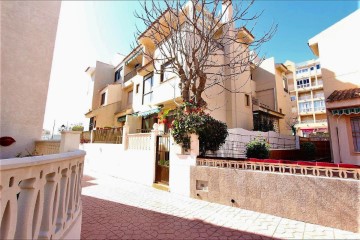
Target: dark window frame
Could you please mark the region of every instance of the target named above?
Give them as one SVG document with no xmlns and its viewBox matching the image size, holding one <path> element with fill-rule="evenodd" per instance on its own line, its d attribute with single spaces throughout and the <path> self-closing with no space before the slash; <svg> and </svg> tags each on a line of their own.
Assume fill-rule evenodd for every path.
<svg viewBox="0 0 360 240">
<path fill-rule="evenodd" d="M 168 79 L 164 79 L 164 75 L 165 71 L 163 70 L 167 69 L 165 68 L 172 64 L 173 60 L 170 60 L 161 65 L 160 81 L 160 83 L 166 82 Z"/>
<path fill-rule="evenodd" d="M 134 92 L 135 91 L 131 90 L 127 92 L 127 105 L 129 105 L 133 103 L 133 96 Z M 130 97 L 132 98 L 129 98 L 130 92 L 132 96 Z"/>
<path fill-rule="evenodd" d="M 249 94 L 245 94 L 245 106 L 250 106 L 250 95 Z"/>
<path fill-rule="evenodd" d="M 121 79 L 121 72 L 123 68 L 124 67 L 120 67 L 119 69 L 115 71 L 114 82 L 115 82 Z"/>
<path fill-rule="evenodd" d="M 151 73 L 147 75 L 146 75 L 143 80 L 143 89 L 142 104 L 144 104 L 144 100 L 145 96 L 150 95 L 150 103 L 152 100 L 152 93 L 153 93 L 152 89 L 154 82 L 154 75 L 155 74 Z M 146 88 L 145 87 L 145 82 L 149 80 L 150 78 L 151 80 L 150 79 L 151 83 L 150 86 L 151 90 L 149 92 L 145 92 Z"/>
<path fill-rule="evenodd" d="M 355 153 L 356 152 L 360 152 L 360 143 L 358 146 L 358 140 L 356 139 L 360 139 L 360 117 L 351 117 L 350 120 L 351 130 L 353 141 L 353 145 Z"/>
<path fill-rule="evenodd" d="M 105 92 L 101 94 L 101 100 L 100 104 L 102 107 L 105 103 L 106 97 L 106 92 Z"/>
</svg>

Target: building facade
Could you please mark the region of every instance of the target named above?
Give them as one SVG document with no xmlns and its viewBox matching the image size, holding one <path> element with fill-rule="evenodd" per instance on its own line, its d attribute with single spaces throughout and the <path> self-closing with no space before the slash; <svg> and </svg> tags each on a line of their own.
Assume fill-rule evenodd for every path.
<svg viewBox="0 0 360 240">
<path fill-rule="evenodd" d="M 327 133 L 328 129 L 325 105 L 325 100 L 320 61 L 318 60 L 311 60 L 296 64 L 287 60 L 286 65 L 292 70 L 293 74 L 291 78 L 289 78 L 289 87 L 291 102 L 291 108 L 292 118 L 296 121 L 293 121 L 298 135 L 305 137 L 307 137 L 311 134 L 316 134 Z"/>
<path fill-rule="evenodd" d="M 357 10 L 348 16 L 312 38 L 308 42 L 309 46 L 315 55 L 320 57 L 323 82 L 324 94 L 326 101 L 326 109 L 331 139 L 332 157 L 335 163 L 343 163 L 360 164 L 360 69 L 360 65 L 358 59 L 360 52 L 360 35 L 353 31 L 358 28 L 360 21 L 360 10 Z M 344 37 L 347 37 L 344 43 Z"/>
<path fill-rule="evenodd" d="M 116 66 L 103 67 L 97 64 L 95 71 L 90 73 L 94 76 L 94 92 L 92 109 L 85 115 L 90 119 L 90 123 L 98 128 L 109 126 L 113 127 L 122 126 L 126 121 L 129 126 L 130 133 L 149 131 L 156 122 L 159 115 L 164 111 L 169 112 L 167 118 L 171 122 L 173 110 L 182 103 L 181 93 L 179 87 L 180 79 L 177 74 L 170 71 L 158 71 L 154 69 L 168 69 L 168 62 L 152 62 L 147 56 L 151 54 L 157 55 L 161 53 L 147 36 L 147 29 L 138 39 L 139 45 L 135 48 Z M 290 133 L 290 129 L 285 126 L 285 114 L 290 103 L 288 92 L 284 84 L 288 70 L 285 66 L 278 67 L 273 58 L 264 61 L 258 68 L 253 68 L 250 64 L 243 73 L 226 81 L 225 88 L 230 89 L 238 89 L 242 90 L 234 93 L 224 90 L 224 86 L 215 85 L 205 91 L 202 96 L 207 103 L 207 110 L 215 119 L 225 122 L 229 128 L 243 128 L 251 131 L 255 128 L 254 121 L 258 115 L 274 124 L 274 130 L 285 134 Z M 249 31 L 244 28 L 234 29 L 241 38 L 251 42 L 254 38 Z M 222 53 L 217 55 L 215 61 L 222 65 L 226 60 L 227 49 L 225 48 Z M 98 84 L 98 72 L 107 68 L 108 74 L 102 84 Z M 246 49 L 245 55 L 250 56 L 250 51 L 244 41 L 242 49 Z M 231 18 L 232 11 L 228 11 L 227 19 Z M 271 71 L 270 75 L 262 74 L 267 71 Z M 104 113 L 105 108 L 109 109 L 108 114 Z M 163 125 L 165 132 L 169 126 Z M 223 4 L 231 4 L 230 0 Z M 109 107 L 110 103 L 117 106 Z M 226 72 L 232 69 L 225 69 Z M 110 92 L 110 88 L 115 89 Z M 110 102 L 109 98 L 114 99 Z"/>
</svg>

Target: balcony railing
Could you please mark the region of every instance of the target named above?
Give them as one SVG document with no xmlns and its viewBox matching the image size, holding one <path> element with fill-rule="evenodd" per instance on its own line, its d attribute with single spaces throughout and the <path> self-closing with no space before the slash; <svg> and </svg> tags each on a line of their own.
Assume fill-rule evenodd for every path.
<svg viewBox="0 0 360 240">
<path fill-rule="evenodd" d="M 261 102 L 260 101 L 260 100 L 256 98 L 252 98 L 252 101 L 253 105 L 254 105 L 264 108 L 272 110 L 275 110 L 273 109 L 269 106 Z"/>
<path fill-rule="evenodd" d="M 300 109 L 300 113 L 306 113 L 313 112 L 313 108 L 307 108 L 303 109 Z"/>
<path fill-rule="evenodd" d="M 137 72 L 139 68 L 140 70 L 141 66 L 139 66 L 135 68 L 130 72 L 124 76 L 124 83 L 126 82 L 137 75 Z"/>
<path fill-rule="evenodd" d="M 306 88 L 310 87 L 310 83 L 306 84 L 303 84 L 297 85 L 297 88 L 300 89 L 302 88 Z"/>
<path fill-rule="evenodd" d="M 314 107 L 314 111 L 316 112 L 321 111 L 325 111 L 325 107 Z"/>
<path fill-rule="evenodd" d="M 77 150 L 72 152 L 32 157 L 6 159 L 0 160 L 0 174 L 1 218 L 1 232 L 0 239 L 80 239 L 80 234 L 79 223 L 81 223 L 81 180 L 83 172 L 84 156 L 86 152 Z"/>
<path fill-rule="evenodd" d="M 299 123 L 314 123 L 314 120 L 303 120 Z"/>
<path fill-rule="evenodd" d="M 311 96 L 303 96 L 299 97 L 299 100 L 310 100 L 311 98 Z"/>
<path fill-rule="evenodd" d="M 315 121 L 318 123 L 327 122 L 327 119 L 319 119 Z"/>
</svg>

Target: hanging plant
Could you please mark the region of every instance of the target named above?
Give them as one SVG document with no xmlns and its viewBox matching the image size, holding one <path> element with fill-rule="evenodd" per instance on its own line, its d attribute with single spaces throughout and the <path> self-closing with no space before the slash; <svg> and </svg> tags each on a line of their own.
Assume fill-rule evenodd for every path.
<svg viewBox="0 0 360 240">
<path fill-rule="evenodd" d="M 158 118 L 158 123 L 161 124 L 165 124 L 167 123 L 167 119 L 166 119 L 169 114 L 169 112 L 172 110 L 170 109 L 166 109 L 164 110 L 160 112 L 159 111 Z"/>
</svg>

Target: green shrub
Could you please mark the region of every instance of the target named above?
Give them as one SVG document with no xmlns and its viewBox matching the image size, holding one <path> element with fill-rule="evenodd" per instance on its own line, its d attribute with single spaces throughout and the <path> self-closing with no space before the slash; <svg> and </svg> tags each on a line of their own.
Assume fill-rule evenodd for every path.
<svg viewBox="0 0 360 240">
<path fill-rule="evenodd" d="M 269 145 L 265 140 L 265 139 L 256 138 L 256 139 L 249 142 L 246 146 L 246 157 L 249 158 L 253 158 L 264 159 L 268 158 L 270 153 L 269 150 Z"/>
<path fill-rule="evenodd" d="M 311 160 L 315 158 L 316 152 L 316 147 L 314 143 L 310 142 L 302 142 L 300 145 L 300 149 L 302 157 L 304 157 L 306 159 Z"/>
<path fill-rule="evenodd" d="M 84 129 L 84 127 L 80 125 L 76 125 L 72 127 L 72 131 L 83 131 Z"/>
<path fill-rule="evenodd" d="M 214 151 L 218 150 L 225 140 L 228 135 L 227 127 L 226 124 L 213 118 L 208 114 L 205 113 L 202 108 L 198 108 L 190 102 L 191 103 L 186 103 L 181 107 L 177 109 L 176 115 L 171 127 L 172 134 L 176 143 L 181 144 L 185 150 L 190 149 L 190 134 L 197 134 L 199 137 L 200 151 L 200 155 L 204 155 L 206 151 Z"/>
</svg>

